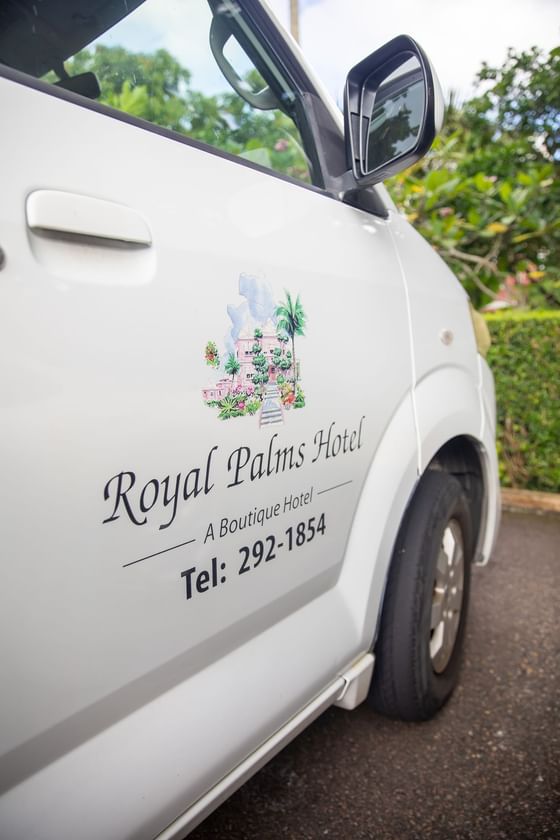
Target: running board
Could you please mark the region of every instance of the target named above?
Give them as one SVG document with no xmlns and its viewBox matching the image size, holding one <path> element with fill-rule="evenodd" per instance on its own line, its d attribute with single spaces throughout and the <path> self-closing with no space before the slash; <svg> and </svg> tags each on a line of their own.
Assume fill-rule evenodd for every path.
<svg viewBox="0 0 560 840">
<path fill-rule="evenodd" d="M 162 832 L 155 840 L 177 840 L 184 838 L 186 833 L 191 831 L 246 781 L 280 751 L 316 718 L 324 711 L 331 706 L 345 693 L 347 686 L 342 677 L 340 677 L 232 771 Z"/>
<path fill-rule="evenodd" d="M 155 840 L 178 840 L 185 837 L 186 831 L 190 832 L 247 780 L 279 752 L 325 710 L 333 705 L 350 710 L 365 700 L 368 692 L 374 665 L 374 658 L 371 653 L 363 656 L 332 684 L 232 771 L 162 832 Z"/>
</svg>

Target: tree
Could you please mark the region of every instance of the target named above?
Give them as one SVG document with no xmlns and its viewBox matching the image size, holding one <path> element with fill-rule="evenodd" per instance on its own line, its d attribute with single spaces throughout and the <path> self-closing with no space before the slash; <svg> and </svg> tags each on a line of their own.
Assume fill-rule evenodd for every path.
<svg viewBox="0 0 560 840">
<path fill-rule="evenodd" d="M 295 393 L 296 381 L 298 377 L 295 349 L 295 336 L 305 336 L 306 316 L 301 303 L 299 294 L 294 302 L 289 292 L 285 290 L 286 297 L 285 301 L 278 306 L 276 310 L 277 322 L 277 328 L 287 334 L 291 340 L 292 346 L 293 378 Z"/>
<path fill-rule="evenodd" d="M 235 375 L 239 373 L 240 368 L 240 364 L 234 353 L 230 352 L 228 355 L 225 366 L 225 372 L 232 376 L 232 386 L 233 384 Z"/>
<path fill-rule="evenodd" d="M 292 355 L 291 351 L 287 351 L 284 355 L 283 353 L 278 363 L 278 367 L 284 372 L 289 371 L 292 366 Z"/>
<path fill-rule="evenodd" d="M 305 154 L 300 144 L 298 131 L 292 119 L 279 109 L 264 112 L 255 110 L 236 93 L 225 92 L 211 95 L 191 89 L 191 72 L 182 66 L 166 49 L 160 49 L 152 53 L 133 53 L 122 47 L 98 44 L 92 49 L 84 49 L 64 64 L 70 76 L 89 71 L 95 74 L 101 89 L 100 101 L 127 113 L 216 147 L 301 179 L 309 181 L 309 171 Z M 254 90 L 261 90 L 266 84 L 256 69 L 248 72 L 243 80 Z"/>
<path fill-rule="evenodd" d="M 558 152 L 560 70 L 559 49 L 553 50 L 547 57 L 536 50 L 516 56 L 510 49 L 506 63 L 498 70 L 484 65 L 479 75 L 479 85 L 494 85 L 459 108 L 451 101 L 445 128 L 428 155 L 409 170 L 393 178 L 388 185 L 395 201 L 458 275 L 477 306 L 497 298 L 526 306 L 560 307 L 560 221 L 557 208 L 560 204 L 560 163 Z"/>
<path fill-rule="evenodd" d="M 480 82 L 492 81 L 492 86 L 480 97 L 470 106 L 486 119 L 491 111 L 495 116 L 495 121 L 505 133 L 531 138 L 545 148 L 549 159 L 558 160 L 560 155 L 560 47 L 553 48 L 546 56 L 536 46 L 530 50 L 518 54 L 512 49 L 508 50 L 507 59 L 500 68 L 493 68 L 484 62 L 478 77 Z"/>
<path fill-rule="evenodd" d="M 281 364 L 282 358 L 282 351 L 280 347 L 275 347 L 272 352 L 272 364 L 275 368 L 279 369 Z"/>
<path fill-rule="evenodd" d="M 269 363 L 264 353 L 260 352 L 253 355 L 253 365 L 256 371 L 252 378 L 253 383 L 257 385 L 261 385 L 260 394 L 262 395 L 264 391 L 264 386 L 269 380 Z"/>
<path fill-rule="evenodd" d="M 107 46 L 98 43 L 93 50 L 83 49 L 65 64 L 70 75 L 91 71 L 96 75 L 101 89 L 101 102 L 161 126 L 182 133 L 187 133 L 189 118 L 192 112 L 190 85 L 191 74 L 166 50 L 160 49 L 153 53 L 133 53 L 120 46 Z"/>
</svg>

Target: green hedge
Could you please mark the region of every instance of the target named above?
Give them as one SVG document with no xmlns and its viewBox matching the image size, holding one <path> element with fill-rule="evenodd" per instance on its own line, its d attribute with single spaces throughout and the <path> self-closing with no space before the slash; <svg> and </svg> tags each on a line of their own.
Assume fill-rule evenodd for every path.
<svg viewBox="0 0 560 840">
<path fill-rule="evenodd" d="M 529 312 L 497 313 L 486 316 L 492 339 L 492 345 L 488 353 L 488 361 L 495 376 L 498 420 L 498 449 L 501 483 L 506 486 L 560 493 L 560 311 L 535 311 Z"/>
</svg>

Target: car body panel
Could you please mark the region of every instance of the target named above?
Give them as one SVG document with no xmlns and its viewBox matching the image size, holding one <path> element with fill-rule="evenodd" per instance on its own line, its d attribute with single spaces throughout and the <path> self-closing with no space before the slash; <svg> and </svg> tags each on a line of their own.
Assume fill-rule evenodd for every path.
<svg viewBox="0 0 560 840">
<path fill-rule="evenodd" d="M 2 745 L 5 787 L 34 772 L 45 789 L 43 763 L 78 759 L 83 740 L 94 746 L 103 729 L 133 724 L 142 708 L 181 686 L 191 705 L 209 715 L 216 689 L 210 676 L 213 663 L 241 676 L 239 707 L 231 690 L 217 757 L 197 743 L 196 773 L 183 792 L 185 801 L 196 797 L 307 703 L 364 649 L 364 632 L 340 592 L 345 549 L 358 499 L 383 435 L 410 388 L 410 349 L 404 285 L 386 222 L 310 190 L 198 148 L 163 137 L 4 78 L 0 93 L 12 129 L 3 138 L 6 161 L 20 155 L 29 165 L 3 173 L 2 213 L 7 222 L 3 243 L 10 259 L 3 275 L 2 382 L 9 399 L 2 419 L 4 540 L 12 547 L 2 610 L 4 689 Z M 264 316 L 246 310 L 261 304 L 270 316 L 289 290 L 301 297 L 310 321 L 305 336 L 297 339 L 306 407 L 283 411 L 283 423 L 260 427 L 258 415 L 220 420 L 201 394 L 217 378 L 204 362 L 208 339 L 224 342 L 236 319 L 265 326 Z M 87 197 L 128 208 L 144 221 L 153 241 L 151 247 L 118 247 L 85 237 L 64 238 L 25 225 L 26 199 L 38 189 L 78 196 L 77 213 Z M 234 724 L 243 713 L 247 675 L 266 667 L 246 646 L 283 622 L 283 642 L 269 647 L 268 666 L 279 656 L 288 668 L 267 681 L 272 697 L 253 711 L 250 735 Z M 222 523 L 239 521 L 255 510 L 276 510 L 268 532 L 285 545 L 292 525 L 293 551 L 276 551 L 278 560 L 241 576 L 242 546 L 253 545 L 261 530 L 222 534 Z M 327 533 L 296 549 L 296 525 L 325 514 Z M 305 667 L 289 660 L 307 610 Z M 156 161 L 139 180 L 134 167 L 120 165 L 132 144 L 139 159 Z M 93 145 L 65 146 L 62 156 L 60 138 L 82 133 Z M 150 747 L 153 763 L 170 754 L 162 738 Z M 323 597 L 329 606 L 318 620 L 312 613 Z M 39 126 L 52 126 L 36 148 Z M 143 795 L 128 776 L 132 797 Z M 31 509 L 34 527 L 25 527 Z M 203 723 L 189 721 L 199 734 Z M 390 366 L 384 348 L 392 347 Z"/>
<path fill-rule="evenodd" d="M 439 447 L 455 435 L 471 437 L 484 453 L 487 482 L 484 557 L 490 551 L 498 517 L 490 374 L 478 361 L 464 293 L 436 255 L 398 214 L 382 186 L 374 188 L 387 210 L 385 218 L 354 208 L 331 193 L 265 171 L 262 167 L 144 125 L 16 74 L 0 75 L 0 94 L 5 120 L 0 201 L 1 243 L 8 257 L 1 276 L 0 377 L 6 403 L 0 420 L 2 541 L 8 548 L 0 610 L 0 657 L 4 679 L 0 749 L 0 834 L 16 838 L 149 838 L 180 819 L 165 837 L 188 828 L 341 693 L 342 675 L 373 647 L 395 538 L 422 473 Z M 250 343 L 257 341 L 271 358 L 279 345 L 273 329 L 288 292 L 306 310 L 305 330 L 294 338 L 304 405 L 285 404 L 272 388 L 266 412 L 221 418 L 218 403 L 231 387 L 214 358 L 233 352 L 241 364 L 231 383 L 249 375 Z M 333 105 L 317 87 L 336 126 L 343 132 Z M 313 76 L 295 46 L 291 58 Z"/>
</svg>

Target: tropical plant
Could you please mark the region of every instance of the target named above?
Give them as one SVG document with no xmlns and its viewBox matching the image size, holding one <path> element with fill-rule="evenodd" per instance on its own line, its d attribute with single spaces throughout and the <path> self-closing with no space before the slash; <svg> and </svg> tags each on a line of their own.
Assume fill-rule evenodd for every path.
<svg viewBox="0 0 560 840">
<path fill-rule="evenodd" d="M 295 394 L 293 384 L 289 382 L 284 382 L 280 387 L 280 398 L 282 405 L 286 408 L 290 408 L 295 401 Z"/>
<path fill-rule="evenodd" d="M 205 359 L 207 365 L 214 368 L 218 368 L 220 363 L 220 359 L 218 349 L 216 344 L 212 341 L 208 341 L 205 348 Z"/>
<path fill-rule="evenodd" d="M 242 416 L 243 410 L 239 408 L 237 399 L 232 396 L 225 396 L 219 403 L 220 411 L 218 417 L 223 420 L 238 416 Z"/>
<path fill-rule="evenodd" d="M 232 386 L 236 374 L 238 374 L 240 369 L 240 364 L 234 353 L 230 352 L 227 359 L 225 366 L 225 372 L 231 375 L 232 379 Z"/>
<path fill-rule="evenodd" d="M 262 403 L 257 399 L 250 399 L 246 404 L 245 409 L 247 414 L 254 415 L 259 409 Z"/>
<path fill-rule="evenodd" d="M 396 203 L 447 262 L 463 283 L 477 307 L 496 299 L 528 307 L 560 307 L 560 91 L 560 47 L 545 55 L 536 49 L 516 55 L 512 50 L 502 68 L 483 67 L 479 74 L 480 94 L 459 108 L 451 102 L 444 131 L 436 140 L 430 153 L 413 167 L 387 183 Z"/>
<path fill-rule="evenodd" d="M 277 326 L 278 330 L 283 331 L 291 340 L 292 345 L 293 377 L 294 389 L 298 377 L 297 364 L 295 350 L 295 336 L 305 336 L 306 315 L 298 295 L 294 301 L 289 292 L 285 290 L 286 299 L 276 308 Z"/>
</svg>

